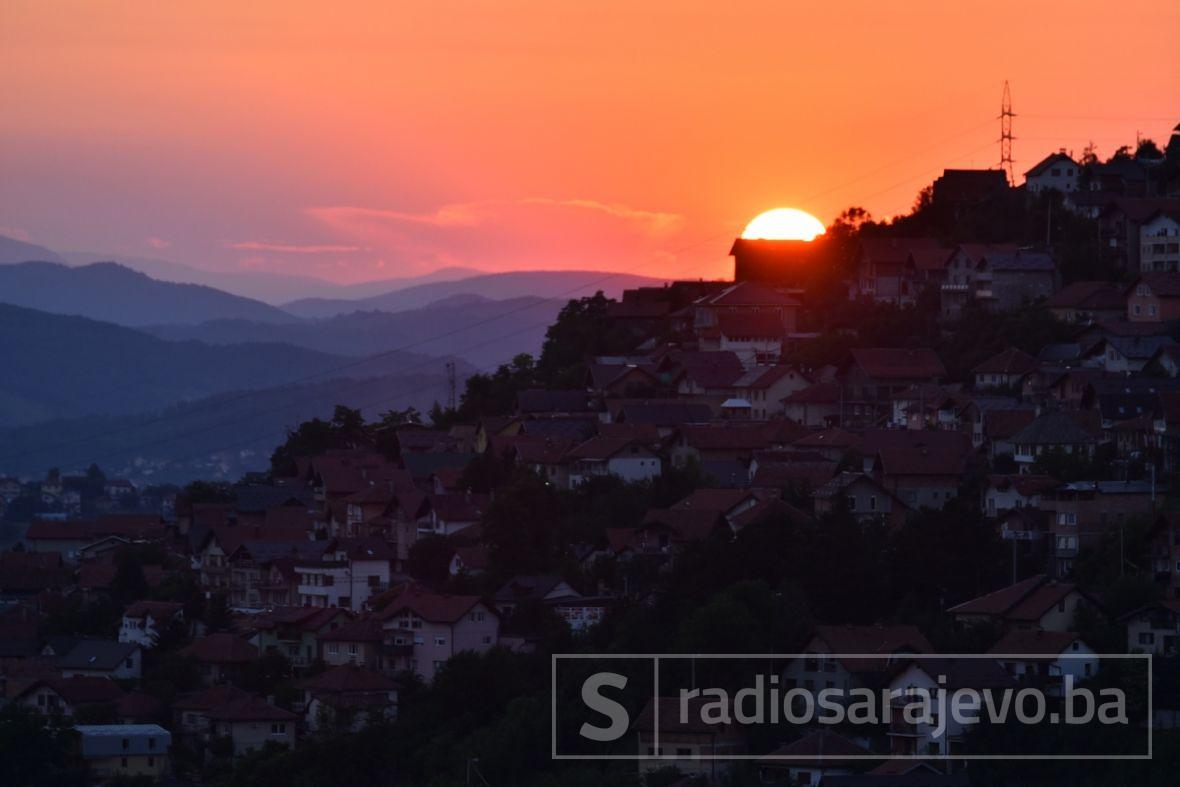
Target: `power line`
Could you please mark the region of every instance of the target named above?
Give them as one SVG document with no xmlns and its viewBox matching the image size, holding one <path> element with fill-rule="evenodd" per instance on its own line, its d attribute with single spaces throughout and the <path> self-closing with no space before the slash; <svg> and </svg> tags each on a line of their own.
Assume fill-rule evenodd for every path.
<svg viewBox="0 0 1180 787">
<path fill-rule="evenodd" d="M 999 168 L 1005 171 L 1009 186 L 1015 185 L 1013 170 L 1012 145 L 1013 140 L 1012 129 L 1012 122 L 1014 115 L 1012 108 L 1011 95 L 1008 81 L 1004 80 L 1000 118 L 1001 123 L 1000 154 Z"/>
</svg>

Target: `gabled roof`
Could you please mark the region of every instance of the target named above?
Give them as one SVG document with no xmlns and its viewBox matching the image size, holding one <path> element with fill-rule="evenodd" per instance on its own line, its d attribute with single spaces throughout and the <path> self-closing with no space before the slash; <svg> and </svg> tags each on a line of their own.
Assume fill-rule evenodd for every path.
<svg viewBox="0 0 1180 787">
<path fill-rule="evenodd" d="M 516 575 L 497 590 L 493 598 L 497 602 L 539 601 L 543 599 L 566 580 L 557 575 Z M 573 596 L 581 595 L 573 591 Z"/>
<path fill-rule="evenodd" d="M 624 437 L 618 438 L 597 436 L 590 439 L 576 446 L 568 451 L 567 457 L 574 460 L 595 461 L 606 461 L 626 451 L 634 453 L 641 453 L 646 456 L 654 454 L 652 450 L 636 440 Z"/>
<path fill-rule="evenodd" d="M 983 361 L 971 371 L 976 375 L 985 374 L 1022 375 L 1036 369 L 1039 364 L 1037 359 L 1017 348 L 1011 347 Z"/>
<path fill-rule="evenodd" d="M 834 448 L 842 450 L 848 450 L 860 446 L 862 442 L 862 437 L 846 430 L 836 427 L 810 433 L 793 442 L 791 447 L 800 448 Z"/>
<path fill-rule="evenodd" d="M 700 331 L 701 335 L 720 335 L 732 340 L 742 338 L 775 339 L 785 338 L 787 334 L 786 326 L 779 316 L 771 312 L 764 311 L 751 313 L 747 312 L 722 312 L 717 317 L 717 324 L 715 328 L 705 328 Z"/>
<path fill-rule="evenodd" d="M 877 452 L 877 466 L 885 476 L 906 476 L 910 475 L 959 477 L 963 474 L 965 463 L 963 455 L 952 449 L 940 446 L 923 447 L 884 448 Z"/>
<path fill-rule="evenodd" d="M 780 746 L 760 761 L 763 765 L 783 767 L 795 765 L 813 769 L 827 767 L 841 762 L 851 766 L 856 760 L 841 759 L 850 757 L 862 759 L 872 754 L 869 750 L 828 728 L 819 728 L 790 743 Z"/>
<path fill-rule="evenodd" d="M 737 283 L 714 293 L 704 295 L 694 303 L 698 306 L 723 307 L 768 306 L 800 306 L 799 301 L 792 297 L 761 283 L 746 281 Z"/>
<path fill-rule="evenodd" d="M 47 687 L 71 705 L 110 703 L 116 702 L 125 694 L 117 683 L 105 677 L 95 677 L 75 676 L 68 678 L 50 678 L 36 681 L 24 689 L 17 697 L 25 696 L 41 686 Z"/>
<path fill-rule="evenodd" d="M 249 693 L 233 685 L 221 685 L 206 688 L 180 696 L 172 704 L 173 710 L 209 711 L 208 710 L 250 697 Z"/>
<path fill-rule="evenodd" d="M 139 645 L 132 643 L 123 643 L 112 640 L 82 639 L 66 655 L 58 660 L 58 666 L 65 670 L 94 670 L 113 671 L 140 649 Z"/>
<path fill-rule="evenodd" d="M 344 624 L 319 636 L 321 642 L 335 641 L 352 642 L 382 642 L 384 638 L 383 623 L 374 617 L 365 617 Z"/>
<path fill-rule="evenodd" d="M 1067 285 L 1048 299 L 1045 304 L 1047 308 L 1069 308 L 1098 311 L 1124 311 L 1126 306 L 1125 297 L 1125 288 L 1118 283 L 1105 281 L 1076 281 Z"/>
<path fill-rule="evenodd" d="M 993 659 L 938 657 L 926 656 L 921 658 L 914 658 L 898 663 L 890 673 L 894 679 L 911 666 L 919 668 L 942 685 L 941 677 L 945 676 L 945 684 L 948 691 L 954 691 L 960 689 L 1002 689 L 1016 686 L 1015 679 L 1011 676 Z"/>
<path fill-rule="evenodd" d="M 194 641 L 185 651 L 201 662 L 221 664 L 236 664 L 252 662 L 258 658 L 258 649 L 253 645 L 228 632 L 218 632 Z"/>
<path fill-rule="evenodd" d="M 943 248 L 935 238 L 916 238 L 868 236 L 859 239 L 859 254 L 862 262 L 877 266 L 903 266 L 911 254 L 915 253 L 925 259 L 931 253 L 945 257 L 950 251 Z"/>
<path fill-rule="evenodd" d="M 1138 289 L 1141 285 L 1145 285 L 1149 288 L 1150 294 L 1156 297 L 1180 297 L 1180 272 L 1153 272 L 1143 274 L 1137 278 L 1128 293 L 1137 294 Z"/>
<path fill-rule="evenodd" d="M 1055 152 L 1046 157 L 1024 173 L 1026 178 L 1038 176 L 1051 167 L 1056 164 L 1067 163 L 1074 165 L 1075 167 L 1080 166 L 1071 157 L 1063 152 Z"/>
<path fill-rule="evenodd" d="M 915 625 L 817 625 L 812 635 L 825 643 L 833 654 L 867 655 L 871 654 L 892 655 L 904 653 L 928 654 L 933 652 L 933 646 Z M 841 665 L 851 672 L 881 672 L 890 667 L 888 658 L 840 658 Z"/>
<path fill-rule="evenodd" d="M 988 410 L 984 412 L 984 433 L 989 440 L 1007 440 L 1025 428 L 1036 419 L 1036 411 L 1032 407 L 1024 409 L 994 410 Z"/>
<path fill-rule="evenodd" d="M 876 379 L 897 379 L 922 378 L 931 380 L 946 377 L 946 370 L 938 356 L 930 348 L 858 348 L 850 351 L 852 362 L 859 367 L 870 377 Z"/>
<path fill-rule="evenodd" d="M 593 412 L 595 408 L 591 405 L 589 395 L 583 390 L 566 390 L 528 389 L 520 391 L 517 395 L 517 407 L 520 412 L 525 414 L 546 413 L 576 413 Z"/>
<path fill-rule="evenodd" d="M 1004 618 L 1011 620 L 1034 622 L 1038 620 L 1052 607 L 1077 588 L 1074 584 L 1051 581 L 1045 574 L 1040 574 L 952 607 L 947 612 L 956 615 L 972 615 Z"/>
<path fill-rule="evenodd" d="M 339 665 L 330 667 L 320 674 L 303 680 L 298 686 L 315 694 L 320 693 L 336 694 L 377 692 L 386 693 L 398 689 L 398 684 L 390 678 L 359 665 Z"/>
<path fill-rule="evenodd" d="M 225 722 L 260 721 L 293 722 L 300 718 L 293 713 L 270 704 L 261 698 L 253 695 L 248 695 L 242 698 L 231 699 L 217 706 L 210 708 L 207 714 L 210 719 Z"/>
<path fill-rule="evenodd" d="M 1008 632 L 994 645 L 989 649 L 987 653 L 996 654 L 1023 655 L 1053 658 L 1070 649 L 1072 645 L 1080 640 L 1078 633 L 1022 629 L 1013 629 Z"/>
<path fill-rule="evenodd" d="M 994 270 L 1051 273 L 1057 269 L 1051 253 L 1034 251 L 1023 249 L 1018 249 L 1013 251 L 1004 250 L 1000 251 L 991 251 L 985 254 L 980 263 Z"/>
<path fill-rule="evenodd" d="M 401 593 L 376 616 L 385 621 L 404 611 L 408 611 L 430 622 L 447 623 L 455 623 L 477 605 L 483 603 L 483 598 L 475 595 L 461 595 L 434 593 L 414 584 Z M 497 614 L 492 606 L 488 605 L 491 614 Z"/>
<path fill-rule="evenodd" d="M 133 618 L 145 618 L 149 616 L 158 621 L 163 621 L 171 618 L 183 609 L 183 605 L 176 602 L 143 600 L 132 603 L 124 612 L 124 617 Z"/>
<path fill-rule="evenodd" d="M 1010 438 L 1011 442 L 1024 445 L 1058 445 L 1091 444 L 1097 442 L 1097 438 L 1084 428 L 1072 416 L 1060 411 L 1051 411 L 1035 419 Z"/>
</svg>

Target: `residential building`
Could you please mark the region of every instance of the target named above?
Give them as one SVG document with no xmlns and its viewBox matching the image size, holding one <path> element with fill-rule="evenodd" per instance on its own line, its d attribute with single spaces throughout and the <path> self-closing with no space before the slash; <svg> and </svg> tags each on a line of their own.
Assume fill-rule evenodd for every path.
<svg viewBox="0 0 1180 787">
<path fill-rule="evenodd" d="M 1086 458 L 1092 458 L 1098 439 L 1068 414 L 1060 411 L 1051 411 L 1035 419 L 1011 437 L 1010 441 L 1015 447 L 1014 458 L 1021 473 L 1031 473 L 1038 458 L 1050 451 L 1058 451 L 1068 455 L 1080 455 Z"/>
<path fill-rule="evenodd" d="M 1177 655 L 1180 644 L 1180 600 L 1172 598 L 1148 604 L 1122 616 L 1119 620 L 1127 626 L 1127 651 L 1133 653 L 1139 652 L 1168 657 Z"/>
<path fill-rule="evenodd" d="M 879 689 L 884 677 L 895 664 L 911 655 L 932 653 L 934 649 L 922 632 L 912 625 L 818 625 L 800 652 L 806 656 L 792 660 L 783 671 L 782 680 L 785 689 L 800 688 L 816 692 L 833 687 L 846 693 L 855 688 Z"/>
<path fill-rule="evenodd" d="M 136 643 L 94 639 L 82 639 L 68 652 L 58 659 L 57 665 L 64 677 L 78 676 L 117 679 L 137 679 L 141 676 L 142 660 L 142 647 Z"/>
<path fill-rule="evenodd" d="M 1062 681 L 1067 675 L 1077 684 L 1098 674 L 1099 668 L 1099 655 L 1074 632 L 1014 629 L 1007 632 L 987 653 L 994 654 L 1001 665 L 1015 680 L 1044 688 L 1050 696 L 1062 697 Z"/>
<path fill-rule="evenodd" d="M 1139 276 L 1127 291 L 1126 303 L 1128 320 L 1132 322 L 1145 322 L 1162 323 L 1180 319 L 1180 273 L 1166 272 L 1164 273 L 1145 273 Z"/>
<path fill-rule="evenodd" d="M 183 619 L 183 604 L 171 602 L 143 600 L 133 603 L 124 612 L 118 638 L 119 642 L 136 644 L 146 650 L 154 647 L 162 629 L 173 621 Z"/>
<path fill-rule="evenodd" d="M 161 726 L 154 724 L 108 724 L 104 725 L 80 725 L 73 728 L 78 737 L 78 751 L 92 778 L 103 781 L 116 777 L 161 779 L 168 774 L 170 765 L 169 756 L 172 741 L 171 734 Z"/>
<path fill-rule="evenodd" d="M 1180 202 L 1174 207 L 1157 210 L 1144 221 L 1139 230 L 1140 270 L 1146 272 L 1180 272 Z"/>
<path fill-rule="evenodd" d="M 100 707 L 113 708 L 124 693 L 117 683 L 106 677 L 56 677 L 34 680 L 11 696 L 11 702 L 46 716 L 74 717 L 79 710 Z"/>
<path fill-rule="evenodd" d="M 871 476 L 861 472 L 844 471 L 814 490 L 815 515 L 819 516 L 837 511 L 845 511 L 860 522 L 877 521 L 899 523 L 911 509 L 898 497 Z"/>
<path fill-rule="evenodd" d="M 672 766 L 683 775 L 705 777 L 713 782 L 728 771 L 730 762 L 726 760 L 726 755 L 741 755 L 746 753 L 745 739 L 737 725 L 720 723 L 712 725 L 704 720 L 701 708 L 709 701 L 699 697 L 686 700 L 688 712 L 682 720 L 680 708 L 681 701 L 678 697 L 656 697 L 648 702 L 630 727 L 637 735 L 637 753 L 644 758 L 639 761 L 640 774 Z"/>
<path fill-rule="evenodd" d="M 916 723 L 909 723 L 903 709 L 910 703 L 919 702 L 922 695 L 929 697 L 945 691 L 948 696 L 961 689 L 1000 691 L 1007 689 L 1016 690 L 1017 684 L 997 662 L 986 659 L 931 658 L 927 657 L 900 664 L 894 669 L 887 683 L 891 696 L 895 696 L 889 724 L 890 753 L 894 755 L 927 755 L 933 758 L 951 756 L 964 753 L 965 738 L 970 725 L 960 721 L 963 716 L 948 714 Z"/>
<path fill-rule="evenodd" d="M 1056 581 L 1043 574 L 1038 574 L 1011 585 L 951 607 L 947 611 L 961 624 L 989 623 L 1006 631 L 1013 629 L 1027 629 L 1063 632 L 1075 630 L 1076 614 L 1083 608 L 1101 611 L 1095 600 L 1072 583 Z"/>
<path fill-rule="evenodd" d="M 1047 299 L 1045 306 L 1058 319 L 1064 322 L 1085 324 L 1103 320 L 1115 319 L 1126 316 L 1126 302 L 1125 287 L 1116 282 L 1092 281 L 1076 281 L 1067 285 Z"/>
<path fill-rule="evenodd" d="M 1001 388 L 1020 390 L 1024 377 L 1039 366 L 1039 361 L 1032 356 L 1016 348 L 1011 347 L 987 359 L 972 370 L 975 389 L 980 390 Z"/>
<path fill-rule="evenodd" d="M 797 740 L 780 746 L 758 762 L 762 782 L 769 784 L 782 783 L 801 786 L 826 784 L 834 778 L 855 773 L 858 761 L 871 757 L 870 750 L 830 729 L 823 727 L 805 734 Z"/>
<path fill-rule="evenodd" d="M 1062 150 L 1046 157 L 1025 173 L 1025 190 L 1032 194 L 1053 190 L 1063 193 L 1075 192 L 1078 188 L 1081 172 L 1081 166 Z"/>
<path fill-rule="evenodd" d="M 277 608 L 260 614 L 253 621 L 254 634 L 249 642 L 257 648 L 259 654 L 275 651 L 287 658 L 296 669 L 305 669 L 323 656 L 321 644 L 325 637 L 351 623 L 352 615 L 348 610 L 336 607 L 303 606 Z"/>
<path fill-rule="evenodd" d="M 340 665 L 330 667 L 323 672 L 300 682 L 299 687 L 303 692 L 304 720 L 308 730 L 356 731 L 370 724 L 396 718 L 398 701 L 398 684 L 388 677 L 360 665 Z"/>
<path fill-rule="evenodd" d="M 382 621 L 394 648 L 391 658 L 393 669 L 414 671 L 429 683 L 451 656 L 464 651 L 485 652 L 497 644 L 501 617 L 493 606 L 478 596 L 433 593 L 417 586 L 411 586 L 374 615 Z"/>
<path fill-rule="evenodd" d="M 206 711 L 212 737 L 229 738 L 232 752 L 235 757 L 259 750 L 268 744 L 275 744 L 289 748 L 294 748 L 297 726 L 301 718 L 294 713 L 277 707 L 258 697 L 247 695 L 241 698 L 231 699 Z"/>
<path fill-rule="evenodd" d="M 570 488 L 575 487 L 594 477 L 614 476 L 628 482 L 643 481 L 659 476 L 662 468 L 662 460 L 658 454 L 640 441 L 629 438 L 594 437 L 575 447 L 566 454 L 570 461 L 569 478 Z"/>
<path fill-rule="evenodd" d="M 259 652 L 257 647 L 229 632 L 217 632 L 196 640 L 184 651 L 198 662 L 203 682 L 208 686 L 237 681 L 244 667 L 258 659 Z"/>
</svg>

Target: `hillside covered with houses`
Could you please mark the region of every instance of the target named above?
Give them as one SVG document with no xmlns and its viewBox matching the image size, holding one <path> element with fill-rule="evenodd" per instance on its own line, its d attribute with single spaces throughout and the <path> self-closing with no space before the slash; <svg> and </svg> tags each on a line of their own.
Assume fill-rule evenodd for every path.
<svg viewBox="0 0 1180 787">
<path fill-rule="evenodd" d="M 739 731 L 666 730 L 675 742 L 659 761 L 565 762 L 549 759 L 551 653 L 800 653 L 779 670 L 794 685 L 902 686 L 914 680 L 912 654 L 995 654 L 972 667 L 950 658 L 944 669 L 964 686 L 1039 686 L 1055 696 L 1065 674 L 1103 686 L 1132 681 L 1097 654 L 1150 654 L 1155 683 L 1134 707 L 1154 733 L 1154 762 L 1053 763 L 1054 771 L 1022 771 L 1020 784 L 1162 784 L 1180 763 L 1180 201 L 1180 127 L 1165 147 L 1146 142 L 1106 159 L 1053 152 L 1012 185 L 1001 170 L 946 170 L 901 218 L 880 222 L 852 207 L 814 242 L 737 239 L 732 281 L 681 280 L 569 301 L 548 330 L 542 350 L 469 378 L 453 406 L 389 411 L 374 419 L 346 406 L 292 428 L 264 471 L 237 480 L 139 488 L 94 466 L 0 479 L 5 549 L 0 558 L 0 732 L 14 784 L 82 784 L 124 779 L 218 785 L 371 784 L 668 785 L 672 784 L 977 785 L 1015 784 L 1011 762 L 945 760 L 981 749 L 997 731 L 924 727 L 802 730 L 790 741 Z M 721 747 L 757 757 L 721 764 L 703 757 Z M 657 749 L 638 721 L 628 749 Z M 1057 746 L 1048 731 L 1030 729 L 1023 740 Z M 880 664 L 833 654 L 885 654 Z M 659 701 L 636 714 L 652 721 Z"/>
</svg>

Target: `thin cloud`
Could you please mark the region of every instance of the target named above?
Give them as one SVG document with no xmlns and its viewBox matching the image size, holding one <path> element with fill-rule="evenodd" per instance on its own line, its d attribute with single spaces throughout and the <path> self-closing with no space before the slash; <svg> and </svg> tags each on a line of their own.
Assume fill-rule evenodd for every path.
<svg viewBox="0 0 1180 787">
<path fill-rule="evenodd" d="M 434 211 L 422 213 L 352 206 L 311 207 L 306 210 L 309 215 L 331 225 L 376 219 L 445 228 L 482 225 L 498 219 L 505 213 L 513 211 L 521 206 L 536 206 L 594 212 L 613 218 L 645 225 L 652 231 L 664 231 L 677 228 L 683 223 L 683 216 L 673 213 L 648 211 L 621 204 L 582 199 L 565 200 L 542 197 L 530 197 L 512 200 L 489 200 L 447 204 Z"/>
<path fill-rule="evenodd" d="M 23 229 L 14 227 L 6 227 L 0 226 L 0 234 L 23 242 L 30 242 L 32 239 L 30 234 Z"/>
<path fill-rule="evenodd" d="M 260 241 L 227 242 L 226 247 L 237 250 L 256 251 L 297 254 L 322 254 L 351 253 L 361 251 L 362 247 L 347 245 L 304 245 L 275 243 Z"/>
<path fill-rule="evenodd" d="M 151 236 L 143 240 L 143 244 L 154 249 L 165 249 L 172 246 L 172 242 L 155 236 Z"/>
</svg>

